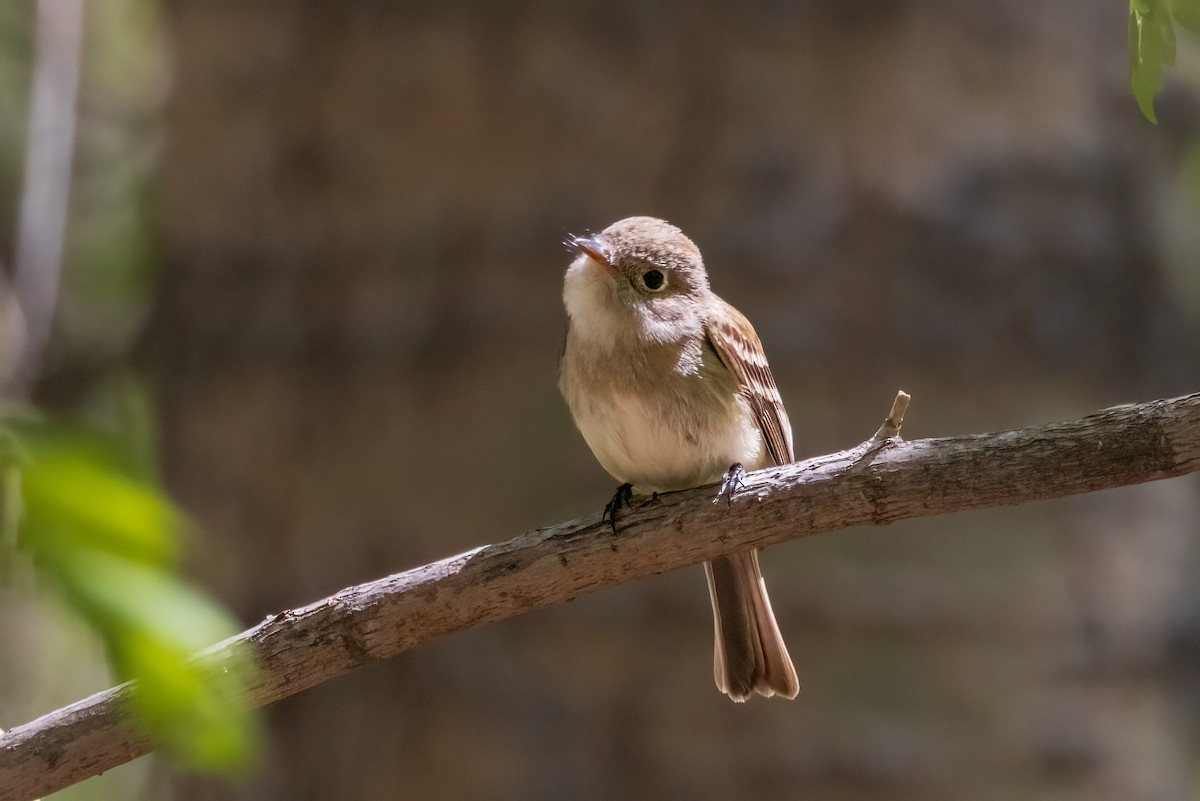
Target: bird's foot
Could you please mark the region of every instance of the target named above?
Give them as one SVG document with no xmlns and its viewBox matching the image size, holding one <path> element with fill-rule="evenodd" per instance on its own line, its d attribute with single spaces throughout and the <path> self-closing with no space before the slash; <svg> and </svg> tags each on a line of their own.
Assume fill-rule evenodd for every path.
<svg viewBox="0 0 1200 801">
<path fill-rule="evenodd" d="M 719 491 L 713 503 L 717 503 L 723 498 L 727 501 L 727 506 L 731 506 L 733 495 L 739 489 L 744 488 L 744 479 L 746 472 L 741 463 L 733 463 L 722 477 L 722 483 Z"/>
<path fill-rule="evenodd" d="M 610 524 L 613 535 L 617 534 L 616 518 L 619 508 L 623 505 L 631 508 L 633 495 L 631 483 L 624 483 L 618 487 L 612 498 L 606 505 L 602 517 L 602 523 L 607 519 Z"/>
</svg>

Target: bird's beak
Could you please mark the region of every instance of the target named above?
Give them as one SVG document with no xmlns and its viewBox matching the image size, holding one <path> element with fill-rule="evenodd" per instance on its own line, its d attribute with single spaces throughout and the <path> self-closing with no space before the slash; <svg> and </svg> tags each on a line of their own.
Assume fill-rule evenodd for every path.
<svg viewBox="0 0 1200 801">
<path fill-rule="evenodd" d="M 584 237 L 576 236 L 569 239 L 567 243 L 568 248 L 581 255 L 585 255 L 605 267 L 611 269 L 613 268 L 611 251 L 607 244 L 597 237 Z"/>
</svg>

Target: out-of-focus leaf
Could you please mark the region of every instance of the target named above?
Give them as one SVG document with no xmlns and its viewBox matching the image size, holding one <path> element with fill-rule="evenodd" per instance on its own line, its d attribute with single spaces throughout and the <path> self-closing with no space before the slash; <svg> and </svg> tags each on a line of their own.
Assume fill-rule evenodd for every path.
<svg viewBox="0 0 1200 801">
<path fill-rule="evenodd" d="M 243 765 L 254 752 L 257 733 L 253 718 L 240 712 L 245 680 L 254 674 L 246 654 L 231 654 L 220 660 L 197 653 L 230 636 L 238 629 L 234 621 L 214 604 L 158 567 L 102 550 L 77 545 L 68 550 L 48 555 L 52 562 L 42 562 L 57 579 L 75 608 L 88 610 L 89 619 L 106 638 L 115 672 L 123 678 L 138 679 L 131 698 L 136 718 L 147 733 L 163 742 L 195 768 L 225 770 Z"/>
<path fill-rule="evenodd" d="M 243 768 L 251 762 L 258 751 L 260 736 L 256 716 L 230 713 L 243 705 L 245 674 L 252 669 L 248 655 L 239 652 L 220 659 L 206 655 L 182 661 L 180 652 L 164 647 L 161 641 L 151 636 L 131 639 L 127 644 L 123 658 L 131 674 L 141 676 L 131 700 L 132 706 L 149 733 L 160 738 L 171 751 L 185 755 L 190 767 L 226 772 Z"/>
<path fill-rule="evenodd" d="M 1129 79 L 1132 92 L 1144 116 L 1153 123 L 1157 122 L 1153 101 L 1162 85 L 1164 68 L 1174 64 L 1176 55 L 1176 42 L 1174 24 L 1178 24 L 1194 35 L 1200 36 L 1200 0 L 1130 0 L 1129 25 Z"/>
<path fill-rule="evenodd" d="M 1172 65 L 1175 59 L 1175 37 L 1169 0 L 1130 0 L 1129 33 L 1129 75 L 1131 90 L 1144 116 L 1153 123 L 1158 123 L 1152 101 L 1161 87 L 1164 67 Z"/>
<path fill-rule="evenodd" d="M 178 533 L 181 521 L 169 503 L 152 488 L 117 472 L 113 457 L 105 453 L 100 442 L 77 433 L 37 432 L 28 439 L 31 458 L 23 471 L 24 497 L 27 517 L 24 523 L 25 534 L 39 545 L 44 554 L 47 549 L 65 550 L 84 545 L 111 551 L 125 558 L 161 566 L 172 565 L 177 557 Z"/>
<path fill-rule="evenodd" d="M 1171 5 L 1173 15 L 1176 21 L 1196 36 L 1200 36 L 1200 0 L 1172 0 Z"/>
<path fill-rule="evenodd" d="M 219 656 L 196 654 L 236 633 L 238 626 L 228 614 L 173 575 L 183 518 L 152 484 L 127 474 L 118 446 L 94 435 L 33 422 L 0 430 L 0 447 L 5 429 L 12 435 L 13 455 L 9 462 L 18 470 L 21 506 L 18 542 L 32 554 L 35 565 L 102 637 L 117 677 L 135 681 L 130 698 L 132 721 L 160 746 L 165 746 L 190 767 L 227 772 L 244 766 L 255 756 L 259 735 L 256 718 L 245 710 L 244 696 L 254 670 L 250 654 L 226 650 Z M 3 476 L 4 452 L 0 449 L 0 472 Z"/>
<path fill-rule="evenodd" d="M 50 548 L 36 547 L 35 552 L 41 566 L 49 566 L 77 605 L 87 608 L 94 621 L 106 628 L 122 631 L 142 630 L 152 632 L 165 645 L 190 654 L 231 635 L 237 630 L 231 619 L 198 594 L 161 569 L 102 550 L 80 545 L 59 552 L 56 546 Z"/>
</svg>

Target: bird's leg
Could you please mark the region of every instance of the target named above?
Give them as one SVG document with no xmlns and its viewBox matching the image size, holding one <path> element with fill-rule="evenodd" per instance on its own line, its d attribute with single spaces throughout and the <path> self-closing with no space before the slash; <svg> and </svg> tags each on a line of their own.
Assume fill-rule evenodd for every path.
<svg viewBox="0 0 1200 801">
<path fill-rule="evenodd" d="M 606 519 L 609 521 L 613 534 L 617 535 L 616 516 L 618 511 L 623 503 L 627 508 L 631 506 L 633 493 L 631 483 L 624 483 L 618 487 L 612 498 L 606 505 L 602 517 L 602 524 Z"/>
<path fill-rule="evenodd" d="M 732 498 L 735 492 L 739 489 L 744 488 L 744 479 L 746 472 L 741 463 L 733 463 L 722 477 L 722 484 L 717 496 L 713 502 L 715 503 L 724 498 L 727 502 L 727 506 L 731 506 Z"/>
</svg>

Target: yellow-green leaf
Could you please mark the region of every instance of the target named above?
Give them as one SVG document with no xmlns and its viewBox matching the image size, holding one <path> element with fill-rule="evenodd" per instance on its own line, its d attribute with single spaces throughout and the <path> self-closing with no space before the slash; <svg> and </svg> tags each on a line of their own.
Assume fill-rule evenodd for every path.
<svg viewBox="0 0 1200 801">
<path fill-rule="evenodd" d="M 36 421 L 7 425 L 0 419 L 0 490 L 7 517 L 17 525 L 19 545 L 29 551 L 37 568 L 102 638 L 117 678 L 134 681 L 129 698 L 132 723 L 191 768 L 230 771 L 245 766 L 256 753 L 259 736 L 257 718 L 247 710 L 245 695 L 255 673 L 249 653 L 224 649 L 220 656 L 197 654 L 237 633 L 236 620 L 173 574 L 184 518 L 154 484 L 125 470 L 120 446 L 97 435 Z"/>
<path fill-rule="evenodd" d="M 1171 9 L 1168 0 L 1131 0 L 1129 23 L 1129 75 L 1131 90 L 1139 107 L 1146 118 L 1153 123 L 1158 123 L 1152 101 L 1162 86 L 1163 67 L 1173 65 L 1175 58 L 1175 39 Z"/>
</svg>

